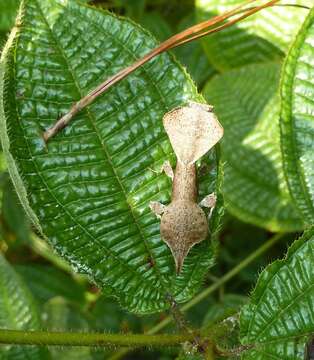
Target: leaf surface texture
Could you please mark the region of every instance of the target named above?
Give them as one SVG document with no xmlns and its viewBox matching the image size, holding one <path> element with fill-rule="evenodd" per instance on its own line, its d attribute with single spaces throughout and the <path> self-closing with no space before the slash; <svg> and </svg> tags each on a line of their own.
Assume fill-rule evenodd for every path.
<svg viewBox="0 0 314 360">
<path fill-rule="evenodd" d="M 281 87 L 282 106 L 281 119 L 281 136 L 282 152 L 284 163 L 284 168 L 291 195 L 296 203 L 307 223 L 314 224 L 314 8 L 310 13 L 291 48 L 283 68 Z"/>
<path fill-rule="evenodd" d="M 280 59 L 286 53 L 293 38 L 297 32 L 308 13 L 307 9 L 292 7 L 275 6 L 261 11 L 218 33 L 203 38 L 202 42 L 206 53 L 209 59 L 218 70 L 223 71 L 248 64 L 272 61 Z M 243 0 L 196 0 L 196 12 L 198 17 L 198 21 L 203 21 L 217 15 L 233 9 L 243 3 Z M 312 0 L 295 0 L 288 3 L 291 4 L 300 4 L 312 6 Z"/>
<path fill-rule="evenodd" d="M 2 65 L 5 91 L 3 104 L 2 129 L 3 144 L 10 172 L 21 199 L 30 216 L 48 238 L 55 249 L 72 264 L 77 271 L 89 275 L 101 288 L 117 298 L 123 306 L 134 312 L 146 313 L 159 311 L 169 306 L 167 300 L 169 293 L 179 302 L 187 301 L 200 286 L 204 274 L 213 262 L 213 248 L 209 239 L 193 249 L 185 263 L 182 274 L 176 277 L 172 256 L 167 246 L 160 238 L 159 222 L 149 209 L 149 202 L 154 200 L 169 203 L 172 185 L 165 175 L 159 172 L 165 160 L 175 161 L 171 146 L 162 126 L 162 116 L 167 111 L 190 100 L 201 100 L 190 78 L 173 58 L 166 54 L 156 58 L 115 86 L 94 103 L 77 115 L 68 127 L 45 145 L 41 137 L 43 130 L 50 126 L 78 100 L 105 79 L 140 58 L 156 45 L 155 40 L 140 27 L 128 20 L 116 17 L 107 12 L 70 1 L 52 0 L 26 0 L 23 6 L 22 28 L 3 57 Z M 216 155 L 213 150 L 204 160 L 209 166 L 206 176 L 200 176 L 200 189 L 207 194 L 216 189 Z"/>
<path fill-rule="evenodd" d="M 231 213 L 242 220 L 265 228 L 274 231 L 291 231 L 302 229 L 302 222 L 289 194 L 284 177 L 282 160 L 280 148 L 279 107 L 278 87 L 280 70 L 279 65 L 275 63 L 266 63 L 268 64 L 249 65 L 240 69 L 236 69 L 215 77 L 205 86 L 204 93 L 205 98 L 215 107 L 215 111 L 225 130 L 224 137 L 222 141 L 222 158 L 225 162 L 223 192 L 227 207 Z"/>
<path fill-rule="evenodd" d="M 291 246 L 285 259 L 276 261 L 265 269 L 261 274 L 252 296 L 250 304 L 243 308 L 241 314 L 241 336 L 243 344 L 253 346 L 241 357 L 245 359 L 266 360 L 272 359 L 283 360 L 305 360 L 306 343 L 314 335 L 314 270 L 313 266 L 314 258 L 314 232 L 313 227 Z"/>
<path fill-rule="evenodd" d="M 23 281 L 1 254 L 0 255 L 0 328 L 14 330 L 39 330 L 41 326 L 39 314 L 33 298 L 29 290 Z M 38 347 L 17 346 L 5 345 L 0 345 L 0 358 L 3 360 L 42 360 L 51 359 L 46 349 Z"/>
</svg>

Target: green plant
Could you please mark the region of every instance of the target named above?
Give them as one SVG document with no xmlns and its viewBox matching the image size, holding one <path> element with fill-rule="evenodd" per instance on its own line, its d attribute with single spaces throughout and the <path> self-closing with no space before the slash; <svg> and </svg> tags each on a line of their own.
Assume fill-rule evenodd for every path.
<svg viewBox="0 0 314 360">
<path fill-rule="evenodd" d="M 190 55 L 180 47 L 175 53 L 188 69 L 183 68 L 172 54 L 162 53 L 136 68 L 123 69 L 142 58 L 158 44 L 153 35 L 129 18 L 119 17 L 102 8 L 108 8 L 134 18 L 160 37 L 194 18 L 205 20 L 243 3 L 236 0 L 213 1 L 195 0 L 195 16 L 188 15 L 194 3 L 187 5 L 179 19 L 163 13 L 164 3 L 146 1 L 97 1 L 87 5 L 74 0 L 22 0 L 15 24 L 1 55 L 0 72 L 0 131 L 3 153 L 18 201 L 3 167 L 1 184 L 2 200 L 0 248 L 7 259 L 0 257 L 0 345 L 0 359 L 78 359 L 120 358 L 141 347 L 154 348 L 153 358 L 223 358 L 300 360 L 306 357 L 308 345 L 314 335 L 314 227 L 314 178 L 313 173 L 314 123 L 314 10 L 311 1 L 295 1 L 293 6 L 275 6 L 257 13 L 188 47 Z M 209 221 L 210 233 L 207 239 L 192 248 L 180 273 L 176 275 L 174 262 L 169 249 L 160 236 L 160 223 L 149 208 L 150 201 L 170 202 L 171 182 L 160 170 L 167 159 L 174 166 L 176 159 L 161 120 L 165 112 L 190 101 L 211 103 L 226 132 L 221 144 L 197 161 L 199 200 L 214 191 L 218 202 Z M 123 78 L 101 94 L 82 102 L 99 83 L 120 73 Z M 260 273 L 254 291 L 247 297 L 257 277 L 257 272 L 268 263 L 266 251 L 273 248 L 272 259 L 282 257 L 287 243 L 292 243 L 285 258 L 271 263 Z M 48 138 L 43 135 L 58 119 L 66 117 L 71 107 L 75 110 L 66 123 Z M 14 15 L 8 16 L 0 29 L 8 30 Z M 202 74 L 195 64 L 194 54 L 199 54 Z M 171 315 L 160 319 L 158 313 L 168 311 Z M 170 333 L 157 334 L 171 325 Z M 241 8 L 235 14 L 241 17 L 246 10 Z M 255 261 L 255 268 L 250 271 L 246 267 Z M 201 31 L 213 31 L 213 25 Z M 180 46 L 186 38 L 174 43 Z M 116 352 L 121 345 L 128 348 Z M 219 298 L 212 294 L 219 289 Z M 27 215 L 21 211 L 19 200 Z M 189 69 L 197 85 L 188 74 Z"/>
</svg>

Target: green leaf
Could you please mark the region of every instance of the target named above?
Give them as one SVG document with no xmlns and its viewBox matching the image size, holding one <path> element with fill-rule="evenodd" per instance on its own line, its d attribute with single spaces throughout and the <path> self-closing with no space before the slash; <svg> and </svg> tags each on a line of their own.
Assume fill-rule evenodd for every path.
<svg viewBox="0 0 314 360">
<path fill-rule="evenodd" d="M 249 305 L 243 307 L 241 315 L 241 336 L 243 345 L 250 345 L 249 350 L 241 357 L 246 360 L 267 360 L 271 359 L 300 360 L 304 359 L 306 344 L 310 336 L 314 336 L 314 269 L 313 265 L 314 259 L 314 228 L 312 228 L 291 246 L 285 259 L 276 261 L 269 266 L 261 273 Z"/>
<path fill-rule="evenodd" d="M 21 279 L 0 253 L 0 328 L 6 329 L 23 330 L 36 330 L 40 329 L 40 321 L 39 314 L 31 294 L 29 290 Z M 45 349 L 38 347 L 9 346 L 0 346 L 0 358 L 4 360 L 16 360 L 20 359 L 33 360 L 43 360 L 49 358 L 48 353 Z"/>
<path fill-rule="evenodd" d="M 0 328 L 19 329 L 26 329 L 31 330 L 38 329 L 40 323 L 36 307 L 34 304 L 32 296 L 29 290 L 23 282 L 21 278 L 17 275 L 11 266 L 7 262 L 1 254 L 0 257 L 0 288 L 1 286 L 0 297 Z"/>
<path fill-rule="evenodd" d="M 118 18 L 107 12 L 77 4 L 73 1 L 47 0 L 27 0 L 23 9 L 22 26 L 16 36 L 12 35 L 2 58 L 2 85 L 6 90 L 0 110 L 3 146 L 12 179 L 23 204 L 33 221 L 49 239 L 54 248 L 79 272 L 89 275 L 98 285 L 117 298 L 123 306 L 134 312 L 149 313 L 169 308 L 168 298 L 169 292 L 180 303 L 191 298 L 200 286 L 204 275 L 213 263 L 213 247 L 210 238 L 193 248 L 186 260 L 181 276 L 175 276 L 174 262 L 169 249 L 160 237 L 159 222 L 149 209 L 149 201 L 156 200 L 166 203 L 170 200 L 171 183 L 165 175 L 158 172 L 166 159 L 174 160 L 173 152 L 162 125 L 162 117 L 165 112 L 190 99 L 202 101 L 189 77 L 173 58 L 166 54 L 159 56 L 114 87 L 87 109 L 81 112 L 67 128 L 45 145 L 41 137 L 42 131 L 53 124 L 59 115 L 69 110 L 71 104 L 107 78 L 148 52 L 157 43 L 144 30 L 128 20 Z M 215 151 L 203 158 L 209 169 L 200 179 L 201 192 L 209 193 L 218 189 Z M 212 234 L 216 233 L 221 211 L 220 199 L 212 220 Z"/>
<path fill-rule="evenodd" d="M 201 87 L 205 82 L 207 80 L 215 74 L 215 70 L 211 64 L 210 64 L 208 59 L 201 44 L 200 40 L 197 40 L 174 49 L 174 52 L 180 62 L 187 67 L 187 69 L 196 83 Z M 196 24 L 195 14 L 193 12 L 187 16 L 179 23 L 177 31 L 179 32 L 184 30 L 191 26 Z"/>
<path fill-rule="evenodd" d="M 208 57 L 211 62 L 217 69 L 221 71 L 248 64 L 280 59 L 288 49 L 291 40 L 298 30 L 309 10 L 292 7 L 274 7 L 262 11 L 218 33 L 205 37 L 202 41 Z M 196 12 L 198 17 L 198 21 L 203 21 L 217 15 L 233 9 L 240 4 L 243 4 L 243 0 L 196 0 Z M 292 3 L 312 6 L 312 0 L 296 0 Z"/>
<path fill-rule="evenodd" d="M 225 133 L 222 143 L 222 158 L 225 162 L 223 191 L 227 209 L 241 220 L 263 227 L 272 231 L 294 231 L 302 228 L 302 222 L 293 204 L 288 191 L 283 173 L 280 146 L 278 83 L 279 75 L 279 67 L 275 62 L 266 64 L 251 65 L 214 77 L 206 86 L 204 90 L 205 98 L 213 105 L 220 121 L 224 127 Z"/>
<path fill-rule="evenodd" d="M 16 265 L 15 269 L 24 280 L 33 294 L 34 298 L 40 303 L 42 304 L 54 297 L 58 296 L 62 296 L 68 300 L 66 301 L 72 302 L 81 306 L 85 305 L 85 295 L 84 297 L 85 288 L 74 280 L 72 277 L 55 267 L 47 265 L 31 264 L 25 265 Z"/>
<path fill-rule="evenodd" d="M 290 191 L 290 193 L 296 204 L 308 223 L 314 224 L 314 111 L 314 13 L 314 9 L 312 9 L 297 37 L 287 57 L 282 73 L 281 92 L 282 100 L 281 123 L 281 135 L 282 153 L 285 173 Z"/>
</svg>

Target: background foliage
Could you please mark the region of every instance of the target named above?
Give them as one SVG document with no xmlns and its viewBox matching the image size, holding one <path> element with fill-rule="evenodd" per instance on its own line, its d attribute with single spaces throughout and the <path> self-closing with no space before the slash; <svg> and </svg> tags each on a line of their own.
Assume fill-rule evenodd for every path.
<svg viewBox="0 0 314 360">
<path fill-rule="evenodd" d="M 190 324 L 209 333 L 224 319 L 235 316 L 236 326 L 230 327 L 230 337 L 219 339 L 222 347 L 254 345 L 242 354 L 243 359 L 304 359 L 307 344 L 314 332 L 313 283 L 314 148 L 314 81 L 314 12 L 306 9 L 289 7 L 267 10 L 225 31 L 176 49 L 172 55 L 162 55 L 113 88 L 86 111 L 79 114 L 74 122 L 45 148 L 38 135 L 76 100 L 99 82 L 142 55 L 160 41 L 195 23 L 233 7 L 242 1 L 173 0 L 89 1 L 90 9 L 71 1 L 65 6 L 60 0 L 26 0 L 24 4 L 22 24 L 17 40 L 7 49 L 0 73 L 4 98 L 0 110 L 3 148 L 10 172 L 19 191 L 19 199 L 10 180 L 5 160 L 1 157 L 0 272 L 0 328 L 129 332 L 145 332 L 165 317 L 167 288 L 178 302 L 186 302 L 199 290 L 220 278 L 276 233 L 285 233 L 280 242 L 268 252 L 238 274 L 237 278 L 192 308 L 187 315 Z M 175 158 L 159 121 L 166 110 L 189 99 L 204 100 L 200 94 L 212 105 L 226 131 L 220 151 L 213 151 L 199 163 L 200 198 L 212 191 L 222 191 L 226 209 L 221 225 L 220 220 L 224 208 L 221 195 L 211 224 L 212 238 L 194 248 L 181 275 L 176 278 L 170 252 L 159 236 L 159 224 L 146 207 L 150 200 L 169 201 L 171 185 L 166 176 L 157 172 L 166 158 L 175 164 Z M 116 351 L 88 348 L 39 348 L 0 346 L 1 359 L 101 359 L 113 357 Z M 193 359 L 194 349 L 178 349 L 131 353 L 125 359 Z M 4 43 L 14 22 L 18 1 L 0 0 L 0 41 Z M 102 11 L 108 10 L 131 19 L 117 18 Z M 293 2 L 312 6 L 311 0 Z M 220 172 L 217 161 L 221 152 Z M 110 118 L 110 126 L 103 120 Z"/>
</svg>

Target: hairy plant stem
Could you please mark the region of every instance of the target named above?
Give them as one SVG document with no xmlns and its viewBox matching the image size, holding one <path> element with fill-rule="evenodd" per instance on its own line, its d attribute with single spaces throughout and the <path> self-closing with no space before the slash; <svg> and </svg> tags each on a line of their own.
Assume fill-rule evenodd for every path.
<svg viewBox="0 0 314 360">
<path fill-rule="evenodd" d="M 190 342 L 197 346 L 198 349 L 203 350 L 204 346 L 203 341 L 201 338 L 198 330 L 196 330 L 189 326 L 188 322 L 177 303 L 171 295 L 169 298 L 170 309 L 169 311 L 171 315 L 176 326 L 180 333 L 189 334 L 193 336 L 193 340 Z"/>
<path fill-rule="evenodd" d="M 190 301 L 181 307 L 181 311 L 186 311 L 199 303 L 224 284 L 230 280 L 246 267 L 269 249 L 281 239 L 286 233 L 277 233 L 246 258 L 242 261 L 230 271 L 207 288 L 205 289 Z M 170 315 L 146 332 L 151 335 L 155 334 L 170 324 L 173 320 Z M 117 360 L 122 358 L 132 349 L 123 349 L 113 354 L 108 360 Z"/>
<path fill-rule="evenodd" d="M 161 334 L 157 335 L 129 334 L 113 334 L 91 333 L 58 332 L 36 331 L 24 331 L 0 329 L 0 344 L 38 345 L 47 345 L 51 346 L 55 345 L 60 346 L 93 346 L 108 347 L 112 346 L 143 347 L 166 346 L 176 346 L 187 341 L 193 340 L 193 335 L 189 334 Z"/>
<path fill-rule="evenodd" d="M 162 43 L 143 57 L 136 61 L 131 65 L 123 69 L 105 81 L 73 105 L 71 109 L 64 115 L 51 127 L 43 133 L 43 139 L 46 142 L 69 124 L 75 115 L 87 106 L 91 104 L 95 99 L 106 91 L 112 86 L 146 63 L 156 56 L 171 49 L 202 37 L 222 30 L 268 7 L 273 6 L 281 0 L 271 0 L 259 6 L 243 9 L 247 5 L 257 1 L 258 0 L 248 0 L 234 9 L 193 26 L 171 37 Z M 234 18 L 225 23 L 224 21 L 229 19 Z M 238 18 L 234 16 L 239 15 Z"/>
<path fill-rule="evenodd" d="M 189 332 L 185 332 L 182 334 L 165 334 L 153 335 L 165 327 L 172 321 L 172 317 L 169 316 L 146 333 L 148 334 L 111 334 L 89 333 L 58 332 L 36 331 L 24 331 L 0 329 L 0 344 L 38 345 L 79 346 L 93 346 L 110 347 L 125 346 L 128 348 L 113 355 L 109 360 L 116 360 L 121 358 L 133 348 L 161 346 L 175 346 L 187 342 L 194 342 L 197 335 L 202 341 L 207 339 L 201 339 L 201 335 L 197 331 Z M 181 311 L 186 311 L 198 303 L 225 283 L 232 278 L 253 261 L 265 252 L 283 237 L 283 232 L 275 235 L 229 272 L 181 308 Z"/>
</svg>

